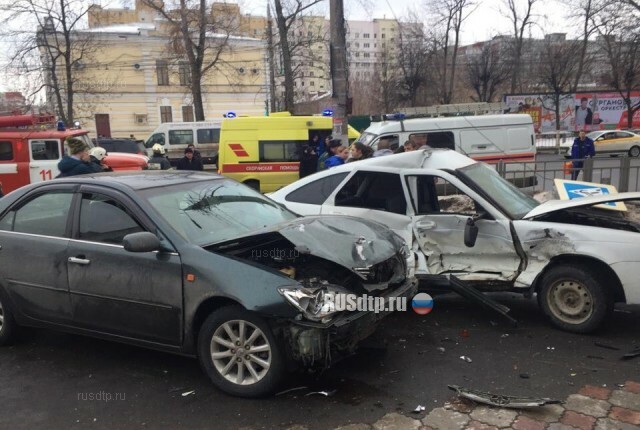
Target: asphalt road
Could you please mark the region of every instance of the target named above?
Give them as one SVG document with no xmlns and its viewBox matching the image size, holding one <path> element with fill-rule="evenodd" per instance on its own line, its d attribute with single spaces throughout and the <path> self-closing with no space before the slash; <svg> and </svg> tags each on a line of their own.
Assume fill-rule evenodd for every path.
<svg viewBox="0 0 640 430">
<path fill-rule="evenodd" d="M 512 294 L 502 294 L 498 299 L 512 308 L 511 314 L 521 322 L 517 328 L 510 327 L 497 316 L 486 312 L 459 297 L 437 295 L 433 312 L 426 316 L 419 316 L 410 311 L 389 316 L 360 352 L 319 376 L 293 375 L 284 388 L 308 387 L 266 399 L 248 400 L 229 397 L 216 390 L 208 381 L 195 360 L 99 340 L 41 330 L 28 330 L 20 344 L 0 350 L 0 428 L 203 428 L 286 428 L 298 424 L 313 429 L 327 429 L 350 423 L 372 423 L 389 411 L 408 413 L 420 404 L 430 409 L 440 406 L 452 396 L 446 384 L 453 384 L 505 394 L 563 398 L 585 384 L 612 385 L 637 377 L 640 371 L 640 358 L 622 362 L 619 356 L 640 342 L 636 328 L 640 326 L 640 306 L 619 308 L 604 329 L 592 336 L 568 334 L 551 328 L 538 311 L 534 301 Z M 320 390 L 336 390 L 333 396 L 305 395 Z M 595 346 L 596 341 L 622 349 L 618 351 Z M 459 359 L 464 355 L 473 359 L 470 363 Z"/>
</svg>

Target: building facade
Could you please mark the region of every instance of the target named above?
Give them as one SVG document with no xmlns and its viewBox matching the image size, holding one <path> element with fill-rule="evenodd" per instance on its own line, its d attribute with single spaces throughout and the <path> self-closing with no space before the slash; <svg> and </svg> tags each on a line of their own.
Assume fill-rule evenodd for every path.
<svg viewBox="0 0 640 430">
<path fill-rule="evenodd" d="M 177 55 L 169 24 L 160 13 L 137 0 L 135 9 L 104 9 L 95 5 L 90 7 L 88 16 L 89 28 L 73 36 L 95 47 L 94 54 L 76 63 L 74 112 L 82 127 L 94 132 L 96 136 L 128 137 L 133 134 L 137 139 L 145 139 L 162 122 L 194 121 L 194 109 L 190 86 L 190 69 L 185 56 Z M 237 5 L 222 4 L 214 7 L 214 13 L 221 13 L 216 7 L 231 8 L 226 11 L 236 18 L 233 35 L 210 33 L 206 41 L 214 46 L 225 46 L 216 65 L 204 76 L 202 86 L 205 120 L 222 119 L 225 113 L 232 111 L 239 115 L 264 115 L 267 96 L 266 44 L 262 39 L 267 18 L 242 16 Z"/>
</svg>

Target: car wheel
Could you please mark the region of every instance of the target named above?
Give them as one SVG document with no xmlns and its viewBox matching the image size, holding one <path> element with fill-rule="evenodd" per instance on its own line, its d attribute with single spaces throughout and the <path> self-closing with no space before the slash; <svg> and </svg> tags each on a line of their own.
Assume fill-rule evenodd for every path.
<svg viewBox="0 0 640 430">
<path fill-rule="evenodd" d="M 16 329 L 16 324 L 12 314 L 8 300 L 0 291 L 0 346 L 7 345 L 11 343 L 15 339 Z"/>
<path fill-rule="evenodd" d="M 598 274 L 582 266 L 557 266 L 552 268 L 543 276 L 538 296 L 539 303 L 543 311 L 553 324 L 564 330 L 577 333 L 590 333 L 597 329 L 608 315 L 613 311 L 613 299 L 606 289 Z"/>
<path fill-rule="evenodd" d="M 640 146 L 634 146 L 630 148 L 628 153 L 630 157 L 636 157 L 636 158 L 640 156 Z"/>
<path fill-rule="evenodd" d="M 223 391 L 229 394 L 242 397 L 259 397 L 272 393 L 280 383 L 284 375 L 284 359 L 268 324 L 260 317 L 238 306 L 231 306 L 215 310 L 203 323 L 198 338 L 198 355 L 201 364 L 214 384 Z"/>
</svg>

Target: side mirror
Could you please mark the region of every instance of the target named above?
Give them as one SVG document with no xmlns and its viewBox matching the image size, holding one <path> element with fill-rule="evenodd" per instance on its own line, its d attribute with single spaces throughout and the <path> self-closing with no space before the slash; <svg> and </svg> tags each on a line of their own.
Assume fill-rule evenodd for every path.
<svg viewBox="0 0 640 430">
<path fill-rule="evenodd" d="M 470 247 L 474 247 L 476 242 L 479 230 L 477 226 L 473 217 L 469 217 L 466 223 L 464 233 L 464 240 L 465 246 Z"/>
<path fill-rule="evenodd" d="M 140 232 L 136 233 L 127 234 L 123 239 L 123 244 L 126 251 L 139 253 L 156 251 L 161 249 L 161 242 L 155 235 L 149 232 Z"/>
</svg>

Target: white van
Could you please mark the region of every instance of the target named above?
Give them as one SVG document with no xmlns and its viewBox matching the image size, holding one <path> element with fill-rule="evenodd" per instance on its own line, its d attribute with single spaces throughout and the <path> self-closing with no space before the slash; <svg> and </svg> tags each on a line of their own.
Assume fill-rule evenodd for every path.
<svg viewBox="0 0 640 430">
<path fill-rule="evenodd" d="M 388 120 L 371 124 L 358 140 L 375 150 L 382 139 L 389 139 L 393 150 L 408 140 L 423 144 L 426 138 L 427 145 L 433 148 L 446 148 L 455 150 L 476 160 L 491 163 L 496 163 L 501 160 L 508 161 L 534 161 L 536 152 L 534 127 L 531 116 L 526 114 L 506 114 L 502 115 L 489 115 Z"/>
<path fill-rule="evenodd" d="M 171 162 L 175 162 L 183 157 L 185 148 L 192 142 L 200 153 L 204 164 L 216 164 L 219 145 L 221 121 L 204 121 L 202 122 L 169 122 L 160 124 L 146 141 L 145 144 L 149 156 L 151 156 L 151 149 L 154 144 L 161 144 L 165 149 Z"/>
</svg>

